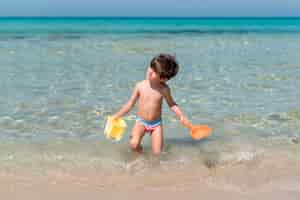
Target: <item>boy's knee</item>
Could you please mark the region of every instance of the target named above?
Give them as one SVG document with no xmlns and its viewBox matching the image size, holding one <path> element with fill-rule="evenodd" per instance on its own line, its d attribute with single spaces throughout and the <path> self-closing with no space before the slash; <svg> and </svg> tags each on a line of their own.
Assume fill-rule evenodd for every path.
<svg viewBox="0 0 300 200">
<path fill-rule="evenodd" d="M 138 149 L 140 144 L 138 143 L 139 142 L 131 139 L 130 142 L 130 148 L 134 150 L 137 150 Z"/>
</svg>

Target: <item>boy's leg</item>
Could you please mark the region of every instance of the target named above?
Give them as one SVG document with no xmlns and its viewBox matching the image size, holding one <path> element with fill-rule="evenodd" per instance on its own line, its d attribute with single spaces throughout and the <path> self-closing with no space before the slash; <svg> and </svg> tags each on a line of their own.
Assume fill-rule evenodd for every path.
<svg viewBox="0 0 300 200">
<path fill-rule="evenodd" d="M 163 130 L 161 125 L 157 127 L 153 130 L 151 137 L 152 145 L 152 150 L 153 154 L 158 155 L 162 152 L 163 148 Z"/>
<path fill-rule="evenodd" d="M 141 153 L 142 152 L 141 141 L 143 137 L 145 134 L 145 127 L 141 124 L 137 122 L 135 122 L 135 124 L 133 126 L 130 138 L 130 148 L 135 152 Z"/>
</svg>

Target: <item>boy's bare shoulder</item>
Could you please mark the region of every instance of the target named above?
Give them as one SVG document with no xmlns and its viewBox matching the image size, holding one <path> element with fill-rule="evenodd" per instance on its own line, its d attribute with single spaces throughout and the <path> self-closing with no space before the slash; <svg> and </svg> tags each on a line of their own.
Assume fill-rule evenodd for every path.
<svg viewBox="0 0 300 200">
<path fill-rule="evenodd" d="M 162 83 L 161 87 L 161 91 L 163 94 L 170 93 L 170 88 L 168 84 L 164 83 Z"/>
<path fill-rule="evenodd" d="M 136 83 L 136 87 L 140 87 L 145 85 L 147 80 L 142 80 Z"/>
<path fill-rule="evenodd" d="M 146 80 L 142 80 L 142 81 L 137 82 L 135 86 L 135 88 L 139 90 L 146 85 L 147 81 L 146 83 Z"/>
</svg>

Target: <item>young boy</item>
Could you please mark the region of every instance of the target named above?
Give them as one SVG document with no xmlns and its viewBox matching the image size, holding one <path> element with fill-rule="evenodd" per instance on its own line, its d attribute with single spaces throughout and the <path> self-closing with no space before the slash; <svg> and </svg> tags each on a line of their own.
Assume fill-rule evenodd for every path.
<svg viewBox="0 0 300 200">
<path fill-rule="evenodd" d="M 119 118 L 121 117 L 130 111 L 137 101 L 138 105 L 137 114 L 137 119 L 132 129 L 130 140 L 130 146 L 133 151 L 138 152 L 142 152 L 141 141 L 146 132 L 151 133 L 152 152 L 157 155 L 161 153 L 163 148 L 163 132 L 161 115 L 162 113 L 162 103 L 164 98 L 170 108 L 178 117 L 183 124 L 188 123 L 187 119 L 172 97 L 170 89 L 166 82 L 175 76 L 178 72 L 179 66 L 174 57 L 168 54 L 160 54 L 153 58 L 147 69 L 146 79 L 136 84 L 131 97 L 127 103 L 126 102 L 117 113 L 113 115 L 113 118 Z"/>
</svg>

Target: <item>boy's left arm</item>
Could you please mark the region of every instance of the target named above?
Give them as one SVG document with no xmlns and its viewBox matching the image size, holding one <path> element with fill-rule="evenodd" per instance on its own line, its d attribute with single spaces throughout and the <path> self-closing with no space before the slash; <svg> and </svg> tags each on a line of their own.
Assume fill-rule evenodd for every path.
<svg viewBox="0 0 300 200">
<path fill-rule="evenodd" d="M 181 109 L 176 103 L 173 98 L 171 94 L 171 91 L 169 87 L 167 86 L 163 93 L 164 98 L 165 98 L 167 103 L 170 108 L 176 115 L 180 120 L 181 123 L 187 127 L 191 124 L 190 122 Z"/>
</svg>

